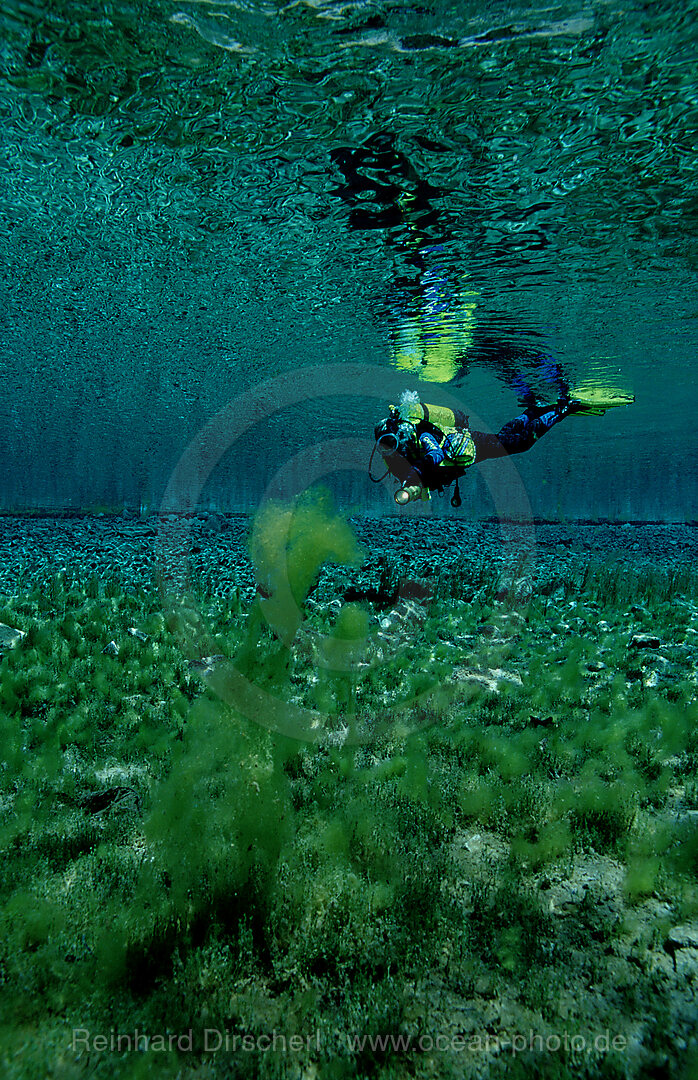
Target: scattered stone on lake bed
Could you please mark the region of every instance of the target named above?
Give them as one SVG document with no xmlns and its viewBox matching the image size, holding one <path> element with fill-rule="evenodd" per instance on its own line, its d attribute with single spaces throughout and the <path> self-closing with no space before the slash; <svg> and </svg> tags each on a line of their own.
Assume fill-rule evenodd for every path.
<svg viewBox="0 0 698 1080">
<path fill-rule="evenodd" d="M 498 616 L 498 623 L 502 626 L 506 626 L 512 622 L 520 626 L 526 623 L 525 617 L 519 611 L 508 611 Z"/>
<path fill-rule="evenodd" d="M 673 927 L 669 932 L 665 940 L 665 950 L 670 951 L 681 948 L 689 948 L 698 949 L 698 926 L 686 924 Z"/>
<path fill-rule="evenodd" d="M 412 618 L 423 619 L 426 613 L 424 608 L 419 602 L 412 598 L 402 597 L 398 606 L 395 610 L 398 611 L 402 608 L 404 612 L 404 616 Z"/>
<path fill-rule="evenodd" d="M 487 831 L 481 832 L 465 830 L 458 832 L 454 838 L 451 848 L 452 855 L 459 864 L 466 867 L 472 872 L 477 867 L 483 868 L 479 858 L 484 855 L 484 865 L 490 869 L 495 862 L 506 862 L 509 854 L 508 844 L 497 834 Z"/>
<path fill-rule="evenodd" d="M 224 521 L 221 515 L 214 512 L 204 515 L 201 529 L 203 536 L 217 536 L 223 531 L 224 525 Z"/>
<path fill-rule="evenodd" d="M 196 671 L 200 674 L 205 675 L 209 674 L 213 671 L 216 664 L 226 659 L 224 655 L 220 654 L 202 657 L 198 659 L 187 660 L 188 666 Z"/>
<path fill-rule="evenodd" d="M 453 672 L 454 679 L 459 682 L 470 682 L 480 685 L 485 689 L 492 692 L 499 692 L 501 684 L 519 687 L 523 685 L 521 677 L 515 672 L 508 672 L 502 669 L 489 669 L 485 672 L 478 672 L 462 668 L 456 668 Z"/>
<path fill-rule="evenodd" d="M 515 579 L 507 578 L 501 579 L 494 594 L 495 601 L 500 602 L 513 600 L 520 602 L 524 602 L 530 599 L 533 591 L 533 581 L 531 577 L 520 577 Z"/>
<path fill-rule="evenodd" d="M 15 648 L 26 635 L 26 632 L 0 622 L 0 651 Z"/>
<path fill-rule="evenodd" d="M 481 997 L 491 999 L 497 997 L 497 984 L 494 974 L 488 972 L 478 976 L 474 985 L 475 993 Z"/>
<path fill-rule="evenodd" d="M 633 634 L 628 644 L 628 648 L 638 649 L 642 648 L 651 649 L 657 649 L 661 646 L 661 642 L 659 638 L 653 635 L 643 634 Z"/>
<path fill-rule="evenodd" d="M 587 885 L 566 882 L 551 887 L 548 897 L 549 910 L 551 914 L 564 915 L 569 914 L 585 901 L 587 893 Z"/>
<path fill-rule="evenodd" d="M 601 661 L 591 661 L 586 664 L 587 671 L 592 672 L 600 672 L 607 669 L 607 665 Z"/>
<path fill-rule="evenodd" d="M 693 980 L 698 972 L 698 926 L 686 924 L 674 927 L 670 930 L 664 942 L 664 950 L 671 957 L 675 971 L 679 970 Z"/>
</svg>

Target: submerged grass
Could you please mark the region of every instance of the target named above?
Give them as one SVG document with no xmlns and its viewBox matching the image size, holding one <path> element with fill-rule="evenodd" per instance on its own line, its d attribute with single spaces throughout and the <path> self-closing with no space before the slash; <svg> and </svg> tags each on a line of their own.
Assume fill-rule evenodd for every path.
<svg viewBox="0 0 698 1080">
<path fill-rule="evenodd" d="M 697 695 L 693 642 L 698 629 L 695 578 L 651 571 L 626 578 L 611 565 L 522 600 L 483 570 L 435 573 L 428 595 L 405 598 L 383 566 L 374 603 L 321 605 L 306 598 L 324 558 L 357 561 L 357 547 L 326 505 L 317 503 L 259 521 L 253 548 L 264 569 L 263 592 L 247 611 L 238 596 L 219 598 L 206 589 L 165 609 L 158 594 L 123 591 L 117 582 L 47 580 L 1 602 L 0 620 L 26 635 L 0 662 L 2 862 L 0 873 L 2 1062 L 7 1077 L 172 1075 L 197 1076 L 445 1076 L 606 1076 L 683 1075 L 691 1048 L 689 1023 L 698 972 Z M 310 714 L 318 726 L 304 742 L 254 722 L 216 693 L 215 674 L 233 664 L 254 685 Z M 288 592 L 274 575 L 290 542 L 298 555 Z M 513 1057 L 496 1041 L 525 1031 L 526 1046 Z M 155 1040 L 144 1054 L 128 1049 L 135 1027 Z M 551 1055 L 543 1042 L 563 1032 L 568 1042 Z M 649 1014 L 664 1017 L 662 1035 L 645 1025 Z M 270 1053 L 265 1039 L 274 1033 L 286 1052 Z M 437 1067 L 426 1050 L 439 1035 Z M 594 1044 L 605 1030 L 622 1042 Z"/>
</svg>

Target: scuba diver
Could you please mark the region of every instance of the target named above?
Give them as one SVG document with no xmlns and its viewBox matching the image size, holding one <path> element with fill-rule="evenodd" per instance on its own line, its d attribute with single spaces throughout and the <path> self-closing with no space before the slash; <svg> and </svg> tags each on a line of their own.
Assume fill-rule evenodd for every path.
<svg viewBox="0 0 698 1080">
<path fill-rule="evenodd" d="M 381 481 L 390 473 L 400 486 L 394 495 L 399 506 L 417 499 L 429 499 L 433 490 L 441 492 L 455 481 L 455 488 L 451 503 L 455 508 L 462 504 L 457 480 L 472 466 L 482 461 L 528 450 L 536 441 L 556 424 L 570 415 L 603 415 L 607 409 L 633 403 L 634 397 L 619 391 L 589 387 L 579 389 L 551 404 L 530 404 L 523 413 L 510 421 L 496 434 L 469 430 L 467 417 L 460 411 L 422 403 L 416 392 L 404 391 L 398 406 L 391 405 L 389 415 L 374 428 L 376 441 L 369 465 L 369 476 L 375 482 Z M 377 449 L 387 466 L 382 477 L 373 477 L 371 467 Z"/>
<path fill-rule="evenodd" d="M 474 463 L 527 450 L 557 423 L 571 415 L 602 415 L 608 408 L 632 402 L 632 396 L 591 386 L 573 391 L 559 363 L 545 351 L 478 326 L 475 313 L 479 294 L 462 271 L 456 275 L 447 254 L 452 240 L 450 216 L 437 206 L 447 192 L 425 180 L 401 149 L 396 134 L 383 130 L 373 134 L 357 147 L 335 147 L 329 156 L 344 180 L 333 192 L 349 207 L 349 229 L 384 231 L 386 244 L 399 253 L 402 266 L 389 307 L 390 366 L 434 383 L 449 383 L 477 364 L 492 370 L 509 389 L 515 392 L 524 411 L 504 426 L 497 435 L 470 430 L 464 414 L 420 402 L 418 394 L 406 392 L 376 429 L 376 443 L 368 469 L 372 480 L 371 466 L 376 449 L 383 457 L 387 471 L 400 485 L 394 497 L 400 506 L 456 483 L 452 506 L 462 505 L 457 481 Z M 418 147 L 436 154 L 448 152 L 446 147 L 414 135 Z M 538 389 L 544 386 L 558 396 L 555 404 L 539 404 Z M 470 227 L 473 244 L 478 226 L 475 218 Z"/>
</svg>

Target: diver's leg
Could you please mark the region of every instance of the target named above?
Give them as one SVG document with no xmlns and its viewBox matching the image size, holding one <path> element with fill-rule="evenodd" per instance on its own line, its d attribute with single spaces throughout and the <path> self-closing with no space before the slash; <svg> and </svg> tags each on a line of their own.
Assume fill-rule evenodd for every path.
<svg viewBox="0 0 698 1080">
<path fill-rule="evenodd" d="M 478 463 L 484 460 L 501 457 L 506 455 L 507 451 L 499 441 L 498 435 L 491 433 L 487 433 L 471 430 L 470 433 L 474 441 L 476 453 L 474 463 Z"/>
<path fill-rule="evenodd" d="M 553 405 L 531 407 L 524 413 L 507 423 L 497 435 L 471 431 L 475 443 L 476 451 L 475 462 L 526 451 L 532 447 L 537 440 L 557 423 L 574 411 L 574 404 L 565 399 Z"/>
</svg>

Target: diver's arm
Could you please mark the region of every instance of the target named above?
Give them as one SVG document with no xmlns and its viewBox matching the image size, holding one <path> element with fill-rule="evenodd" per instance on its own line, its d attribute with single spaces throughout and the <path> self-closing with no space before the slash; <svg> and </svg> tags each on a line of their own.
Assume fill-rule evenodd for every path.
<svg viewBox="0 0 698 1080">
<path fill-rule="evenodd" d="M 421 456 L 433 466 L 437 466 L 443 463 L 445 456 L 444 452 L 435 438 L 431 433 L 424 431 L 419 437 L 419 444 Z"/>
<path fill-rule="evenodd" d="M 430 499 L 430 489 L 429 476 L 433 469 L 437 469 L 444 461 L 445 455 L 434 436 L 427 431 L 421 433 L 417 439 L 417 444 L 419 452 L 419 462 L 413 462 L 413 469 L 417 483 L 404 482 L 402 486 L 395 494 L 395 501 L 400 505 L 419 499 Z"/>
</svg>

